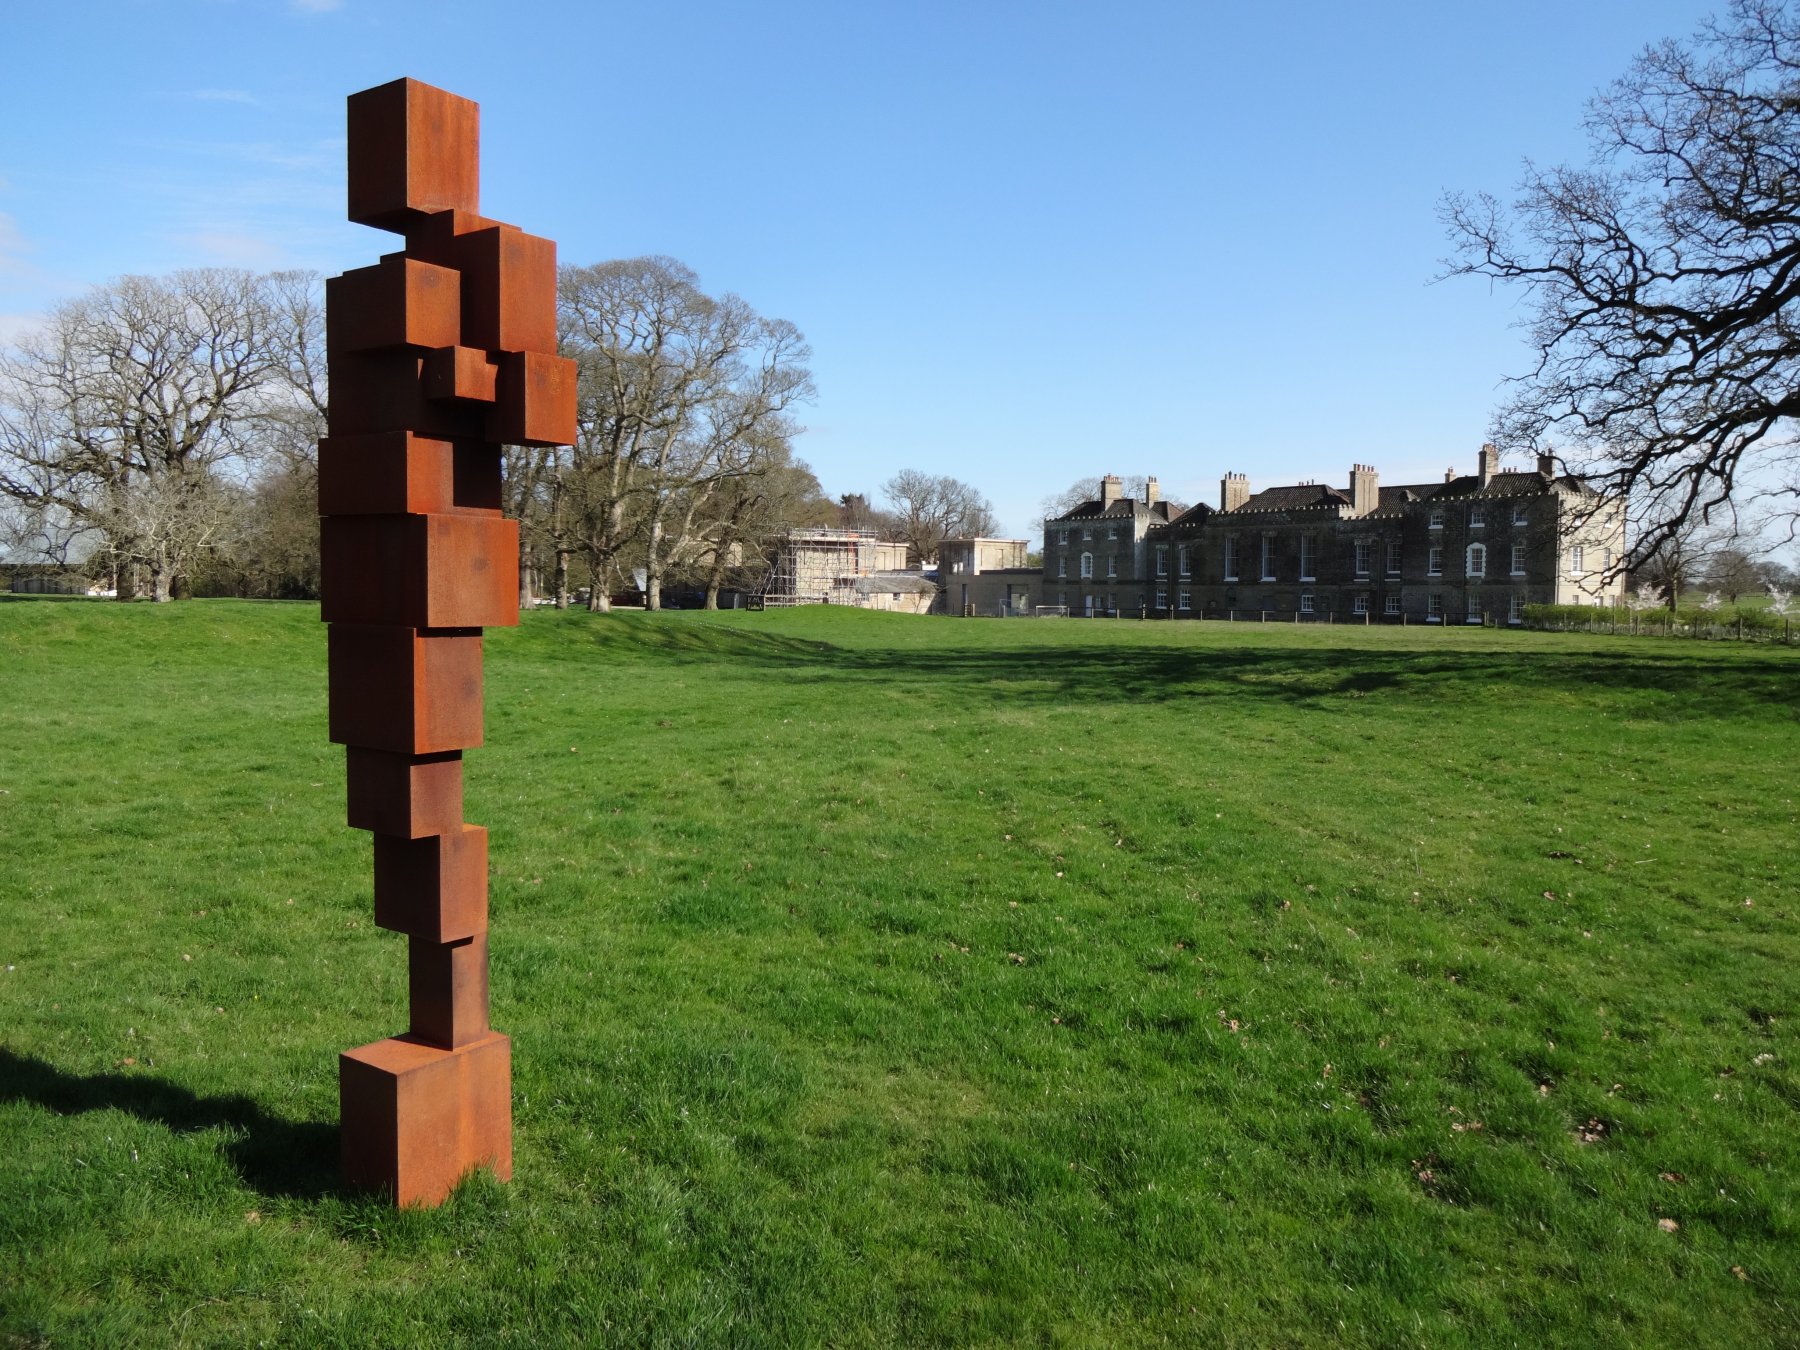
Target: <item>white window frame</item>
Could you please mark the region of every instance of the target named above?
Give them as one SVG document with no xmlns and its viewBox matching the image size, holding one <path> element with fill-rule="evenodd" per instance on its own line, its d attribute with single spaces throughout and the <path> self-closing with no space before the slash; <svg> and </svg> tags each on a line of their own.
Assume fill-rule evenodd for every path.
<svg viewBox="0 0 1800 1350">
<path fill-rule="evenodd" d="M 1312 592 L 1301 592 L 1299 599 L 1299 612 L 1305 614 L 1311 614 L 1315 612 L 1314 607 L 1315 597 Z"/>
<path fill-rule="evenodd" d="M 1155 608 L 1160 611 L 1167 608 L 1167 593 L 1165 588 L 1158 588 L 1155 593 Z"/>
<path fill-rule="evenodd" d="M 1391 576 L 1401 575 L 1403 554 L 1403 541 L 1397 538 L 1387 540 L 1386 575 Z"/>
<path fill-rule="evenodd" d="M 1056 574 L 1059 579 L 1066 578 L 1067 574 L 1066 569 L 1067 560 L 1066 555 L 1059 554 L 1057 558 L 1057 570 Z"/>
<path fill-rule="evenodd" d="M 1445 608 L 1443 595 L 1439 592 L 1430 592 L 1427 597 L 1427 622 L 1444 622 Z"/>
<path fill-rule="evenodd" d="M 1369 596 L 1365 594 L 1355 594 L 1352 600 L 1352 612 L 1356 615 L 1367 615 L 1369 611 Z"/>
<path fill-rule="evenodd" d="M 1118 576 L 1116 555 L 1108 553 L 1107 558 L 1106 574 L 1108 578 L 1115 578 Z"/>
<path fill-rule="evenodd" d="M 1434 544 L 1430 548 L 1428 555 L 1428 563 L 1427 574 L 1431 576 L 1441 576 L 1443 571 L 1443 557 L 1444 551 L 1443 546 Z"/>
<path fill-rule="evenodd" d="M 1277 580 L 1274 573 L 1274 552 L 1275 534 L 1266 532 L 1260 536 L 1261 542 L 1261 569 L 1260 578 L 1264 582 Z"/>
<path fill-rule="evenodd" d="M 1390 594 L 1385 597 L 1384 604 L 1384 613 L 1388 615 L 1397 615 L 1402 613 L 1402 597 L 1398 594 Z"/>
<path fill-rule="evenodd" d="M 1578 577 L 1585 576 L 1585 545 L 1577 544 L 1570 547 L 1569 568 L 1571 576 Z"/>
<path fill-rule="evenodd" d="M 1110 541 L 1116 541 L 1118 535 L 1116 526 L 1109 526 L 1107 532 L 1107 539 Z"/>
<path fill-rule="evenodd" d="M 1224 581 L 1229 582 L 1236 582 L 1239 578 L 1240 551 L 1240 541 L 1238 535 L 1228 535 L 1224 542 Z"/>
<path fill-rule="evenodd" d="M 1178 591 L 1178 610 L 1185 612 L 1191 610 L 1191 594 L 1188 589 L 1183 588 Z"/>
<path fill-rule="evenodd" d="M 1509 597 L 1508 624 L 1517 624 L 1522 622 L 1523 596 L 1517 591 L 1511 593 Z"/>
<path fill-rule="evenodd" d="M 1079 561 L 1078 574 L 1081 579 L 1093 579 L 1093 554 L 1084 551 L 1080 556 Z"/>
<path fill-rule="evenodd" d="M 1354 565 L 1355 575 L 1359 577 L 1367 577 L 1371 575 L 1375 541 L 1367 538 L 1360 538 L 1354 541 Z"/>
<path fill-rule="evenodd" d="M 1433 530 L 1440 530 L 1444 528 L 1444 513 L 1440 508 L 1429 513 L 1428 527 Z"/>
<path fill-rule="evenodd" d="M 1470 511 L 1469 524 L 1471 528 L 1485 528 L 1485 509 L 1483 505 L 1471 505 Z"/>
<path fill-rule="evenodd" d="M 1529 509 L 1522 503 L 1513 505 L 1512 521 L 1513 525 L 1524 525 L 1529 524 Z"/>
<path fill-rule="evenodd" d="M 1191 575 L 1191 571 L 1189 547 L 1184 544 L 1177 547 L 1177 563 L 1179 576 L 1186 577 Z"/>
<path fill-rule="evenodd" d="M 1303 533 L 1300 537 L 1300 581 L 1316 580 L 1316 537 L 1310 533 Z"/>
<path fill-rule="evenodd" d="M 1167 545 L 1157 545 L 1156 550 L 1156 575 L 1160 577 L 1166 577 L 1168 573 Z"/>
<path fill-rule="evenodd" d="M 1486 561 L 1487 549 L 1484 543 L 1470 543 L 1465 552 L 1465 575 L 1472 578 L 1480 578 L 1486 576 Z"/>
<path fill-rule="evenodd" d="M 1526 566 L 1527 548 L 1525 544 L 1516 543 L 1511 546 L 1511 576 L 1526 576 Z"/>
</svg>

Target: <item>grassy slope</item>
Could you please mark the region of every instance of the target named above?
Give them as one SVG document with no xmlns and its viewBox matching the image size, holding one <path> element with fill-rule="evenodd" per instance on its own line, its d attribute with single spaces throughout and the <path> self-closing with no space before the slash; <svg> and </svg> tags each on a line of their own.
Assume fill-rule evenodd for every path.
<svg viewBox="0 0 1800 1350">
<path fill-rule="evenodd" d="M 517 1181 L 473 1183 L 441 1212 L 400 1214 L 333 1192 L 336 1051 L 403 1028 L 404 942 L 370 923 L 367 837 L 341 827 L 342 754 L 324 741 L 323 632 L 313 609 L 220 602 L 151 607 L 0 604 L 0 1332 L 25 1339 L 343 1342 L 586 1339 L 651 1344 L 1482 1342 L 1800 1343 L 1795 837 L 1796 654 L 1729 645 L 1479 631 L 938 621 L 823 610 L 760 615 L 539 615 L 488 639 L 488 747 L 470 754 L 468 816 L 493 830 L 494 1019 L 515 1037 Z"/>
</svg>

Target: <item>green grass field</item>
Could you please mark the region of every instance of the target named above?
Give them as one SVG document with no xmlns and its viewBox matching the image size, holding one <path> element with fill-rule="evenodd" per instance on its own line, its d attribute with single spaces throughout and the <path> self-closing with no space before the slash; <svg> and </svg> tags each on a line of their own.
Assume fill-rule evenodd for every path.
<svg viewBox="0 0 1800 1350">
<path fill-rule="evenodd" d="M 1799 652 L 1747 645 L 1499 631 L 914 619 L 826 609 L 762 614 L 536 614 L 487 640 L 488 746 L 469 754 L 467 817 L 492 830 L 493 1020 L 515 1039 L 516 1180 L 475 1179 L 438 1212 L 398 1212 L 335 1190 L 336 1053 L 405 1028 L 405 940 L 372 926 L 368 837 L 343 827 L 342 752 L 325 741 L 323 630 L 314 607 L 201 601 L 160 608 L 35 601 L 0 608 L 0 1343 L 821 1345 L 1800 1344 Z"/>
</svg>

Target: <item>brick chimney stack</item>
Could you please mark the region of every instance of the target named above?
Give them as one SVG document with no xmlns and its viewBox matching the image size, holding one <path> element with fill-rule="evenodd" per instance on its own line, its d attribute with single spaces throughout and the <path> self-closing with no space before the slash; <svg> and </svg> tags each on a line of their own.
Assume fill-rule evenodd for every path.
<svg viewBox="0 0 1800 1350">
<path fill-rule="evenodd" d="M 1484 443 L 1479 453 L 1478 468 L 1479 487 L 1485 489 L 1493 478 L 1499 471 L 1499 450 L 1491 443 Z"/>
<path fill-rule="evenodd" d="M 1221 510 L 1228 511 L 1238 509 L 1246 504 L 1250 496 L 1247 475 L 1229 472 L 1221 479 Z"/>
<path fill-rule="evenodd" d="M 1378 474 L 1373 466 L 1364 464 L 1353 464 L 1350 482 L 1350 494 L 1352 501 L 1350 515 L 1356 519 L 1375 513 L 1379 502 Z"/>
<path fill-rule="evenodd" d="M 1153 476 L 1147 479 L 1145 493 L 1145 504 L 1151 506 L 1156 505 L 1161 499 L 1160 488 L 1157 478 Z"/>
<path fill-rule="evenodd" d="M 1122 495 L 1122 480 L 1116 475 L 1108 474 L 1101 480 L 1101 499 L 1103 508 L 1108 507 L 1119 500 Z"/>
<path fill-rule="evenodd" d="M 1539 474 L 1547 478 L 1555 478 L 1557 468 L 1556 459 L 1553 453 L 1542 453 L 1537 458 L 1537 467 Z"/>
<path fill-rule="evenodd" d="M 1444 481 L 1446 484 L 1454 482 L 1458 475 L 1453 467 L 1450 467 L 1445 470 Z"/>
</svg>

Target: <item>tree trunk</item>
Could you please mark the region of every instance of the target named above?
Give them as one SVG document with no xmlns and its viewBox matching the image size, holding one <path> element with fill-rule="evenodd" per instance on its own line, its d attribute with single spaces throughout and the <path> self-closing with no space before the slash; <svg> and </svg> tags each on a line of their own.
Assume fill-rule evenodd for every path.
<svg viewBox="0 0 1800 1350">
<path fill-rule="evenodd" d="M 553 581 L 555 601 L 555 607 L 559 610 L 567 610 L 569 606 L 568 575 L 568 564 L 569 550 L 558 547 L 555 554 L 554 575 Z"/>
</svg>

